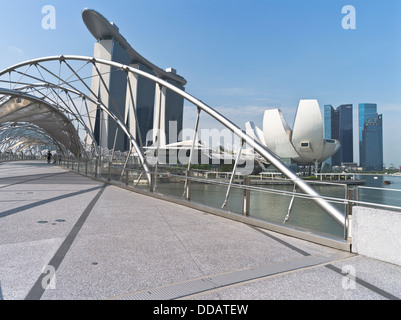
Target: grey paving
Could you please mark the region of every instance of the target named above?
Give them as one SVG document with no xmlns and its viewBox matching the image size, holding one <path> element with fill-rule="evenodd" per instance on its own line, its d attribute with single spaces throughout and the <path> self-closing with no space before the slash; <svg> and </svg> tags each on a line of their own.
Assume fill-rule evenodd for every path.
<svg viewBox="0 0 401 320">
<path fill-rule="evenodd" d="M 281 299 L 372 299 L 376 300 L 401 298 L 401 267 L 267 231 L 193 209 L 143 195 L 85 177 L 43 162 L 12 162 L 0 164 L 0 299 L 8 300 L 35 299 L 51 300 L 70 299 L 84 300 L 107 299 L 217 299 Z M 44 289 L 52 272 L 45 269 L 50 264 L 56 269 L 52 286 Z M 352 270 L 356 280 L 346 277 L 346 270 Z"/>
</svg>

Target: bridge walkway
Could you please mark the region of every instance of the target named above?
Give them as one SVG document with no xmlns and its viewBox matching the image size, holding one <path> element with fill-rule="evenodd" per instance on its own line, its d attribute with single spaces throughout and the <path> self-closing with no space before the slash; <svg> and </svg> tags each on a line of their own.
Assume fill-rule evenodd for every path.
<svg viewBox="0 0 401 320">
<path fill-rule="evenodd" d="M 401 267 L 264 230 L 200 211 L 99 182 L 42 161 L 0 163 L 0 300 L 41 299 L 45 300 L 144 299 L 161 300 L 178 299 L 241 300 L 272 299 L 325 299 L 362 300 L 401 299 Z"/>
</svg>

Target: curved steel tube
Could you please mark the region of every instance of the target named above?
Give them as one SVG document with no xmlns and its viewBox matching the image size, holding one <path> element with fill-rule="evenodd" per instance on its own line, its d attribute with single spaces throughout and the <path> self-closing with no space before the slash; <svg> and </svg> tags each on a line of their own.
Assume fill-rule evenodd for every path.
<svg viewBox="0 0 401 320">
<path fill-rule="evenodd" d="M 27 65 L 34 65 L 42 62 L 58 60 L 60 61 L 67 60 L 75 60 L 88 61 L 94 63 L 104 64 L 142 76 L 155 82 L 178 94 L 208 114 L 234 133 L 236 135 L 241 138 L 251 147 L 272 164 L 278 170 L 282 173 L 289 179 L 301 190 L 312 197 L 312 200 L 334 219 L 340 226 L 345 226 L 346 222 L 343 213 L 331 204 L 320 197 L 320 195 L 303 180 L 299 177 L 282 162 L 277 158 L 268 150 L 246 133 L 240 128 L 214 109 L 204 103 L 186 92 L 159 78 L 138 69 L 115 62 L 91 57 L 69 55 L 53 56 L 36 59 L 17 64 L 0 72 L 0 76 L 17 68 Z"/>
<path fill-rule="evenodd" d="M 14 90 L 20 92 L 26 93 L 27 92 L 21 90 L 36 88 L 40 88 L 44 87 L 54 89 L 60 89 L 66 92 L 70 92 L 96 104 L 97 102 L 84 94 L 81 92 L 69 88 L 63 87 L 59 85 L 55 85 L 50 83 L 32 83 L 34 84 L 24 85 L 23 86 L 13 89 Z M 67 107 L 70 115 L 74 116 L 77 121 L 82 125 L 86 133 L 90 135 L 94 142 L 95 140 L 91 130 L 89 129 L 84 120 L 80 114 L 74 114 L 74 112 L 64 103 L 65 107 Z M 56 104 L 54 101 L 48 98 L 52 103 Z M 70 100 L 72 100 L 71 97 Z"/>
<path fill-rule="evenodd" d="M 0 94 L 5 95 L 12 97 L 21 97 L 25 99 L 39 104 L 46 105 L 50 110 L 54 110 L 54 112 L 57 112 L 63 119 L 64 117 L 64 121 L 69 122 L 69 119 L 54 106 L 47 102 L 37 97 L 27 93 L 9 89 L 1 88 L 0 89 Z M 82 145 L 79 143 L 77 152 L 80 154 L 82 150 Z M 73 135 L 75 135 L 78 139 L 78 134 L 75 129 L 76 128 L 73 128 L 74 132 Z M 46 133 L 50 136 L 51 136 L 50 133 Z M 51 140 L 54 140 L 53 136 Z M 67 145 L 65 148 L 68 149 Z"/>
</svg>

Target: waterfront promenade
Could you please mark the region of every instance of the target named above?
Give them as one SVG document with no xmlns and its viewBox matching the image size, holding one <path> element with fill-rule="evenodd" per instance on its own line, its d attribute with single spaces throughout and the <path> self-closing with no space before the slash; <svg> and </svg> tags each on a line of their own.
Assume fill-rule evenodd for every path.
<svg viewBox="0 0 401 320">
<path fill-rule="evenodd" d="M 0 163 L 0 300 L 121 299 L 131 300 L 146 299 L 159 300 L 176 299 L 241 300 L 272 299 L 313 299 L 376 300 L 401 298 L 401 267 L 264 230 L 200 211 L 137 193 L 88 178 L 42 161 Z"/>
</svg>

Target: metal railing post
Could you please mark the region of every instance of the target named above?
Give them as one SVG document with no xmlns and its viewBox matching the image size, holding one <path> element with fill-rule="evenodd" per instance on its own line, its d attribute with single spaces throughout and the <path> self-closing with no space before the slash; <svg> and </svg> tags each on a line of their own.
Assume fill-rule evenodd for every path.
<svg viewBox="0 0 401 320">
<path fill-rule="evenodd" d="M 154 168 L 150 168 L 151 179 L 150 182 L 150 192 L 154 192 L 156 188 L 156 173 Z"/>
<path fill-rule="evenodd" d="M 223 202 L 222 208 L 224 208 L 226 206 L 230 192 L 232 183 L 234 178 L 238 163 L 240 159 L 242 148 L 244 144 L 244 140 L 242 140 L 241 143 L 241 145 L 238 151 L 233 168 L 230 179 L 229 186 L 228 186 L 226 194 L 224 204 Z"/>
<path fill-rule="evenodd" d="M 348 236 L 349 224 L 349 216 L 352 215 L 352 208 L 354 204 L 355 203 L 351 200 L 355 200 L 356 194 L 356 189 L 352 188 L 348 188 L 347 193 L 347 203 L 344 218 L 344 240 L 347 240 Z"/>
<path fill-rule="evenodd" d="M 98 167 L 98 177 L 101 178 L 102 176 L 102 162 L 100 159 Z"/>
<path fill-rule="evenodd" d="M 187 170 L 186 176 L 187 180 L 187 182 L 185 188 L 185 196 L 187 201 L 190 201 L 191 199 L 191 182 L 192 182 L 191 178 L 192 174 L 191 170 Z"/>
<path fill-rule="evenodd" d="M 294 182 L 293 190 L 293 194 L 291 199 L 290 202 L 287 212 L 287 214 L 283 222 L 284 223 L 288 222 L 290 218 L 290 214 L 292 209 L 295 197 L 295 193 L 297 192 L 296 185 Z"/>
<path fill-rule="evenodd" d="M 347 204 L 348 210 L 347 208 L 348 215 L 351 215 L 352 213 L 352 208 L 353 204 L 352 200 L 354 200 L 354 190 L 353 188 L 349 188 L 348 190 L 347 199 L 348 200 Z"/>
<path fill-rule="evenodd" d="M 243 183 L 245 187 L 243 191 L 243 199 L 242 214 L 245 216 L 249 216 L 250 212 L 250 189 L 246 187 L 249 186 L 250 186 L 250 179 L 249 177 L 245 177 Z"/>
<path fill-rule="evenodd" d="M 197 114 L 195 123 L 193 139 L 192 142 L 189 156 L 185 182 L 184 188 L 184 192 L 182 196 L 182 197 L 186 196 L 187 187 L 188 181 L 188 174 L 190 174 L 191 166 L 195 145 L 197 141 L 198 133 L 199 122 L 201 109 L 199 107 L 197 110 Z"/>
</svg>

